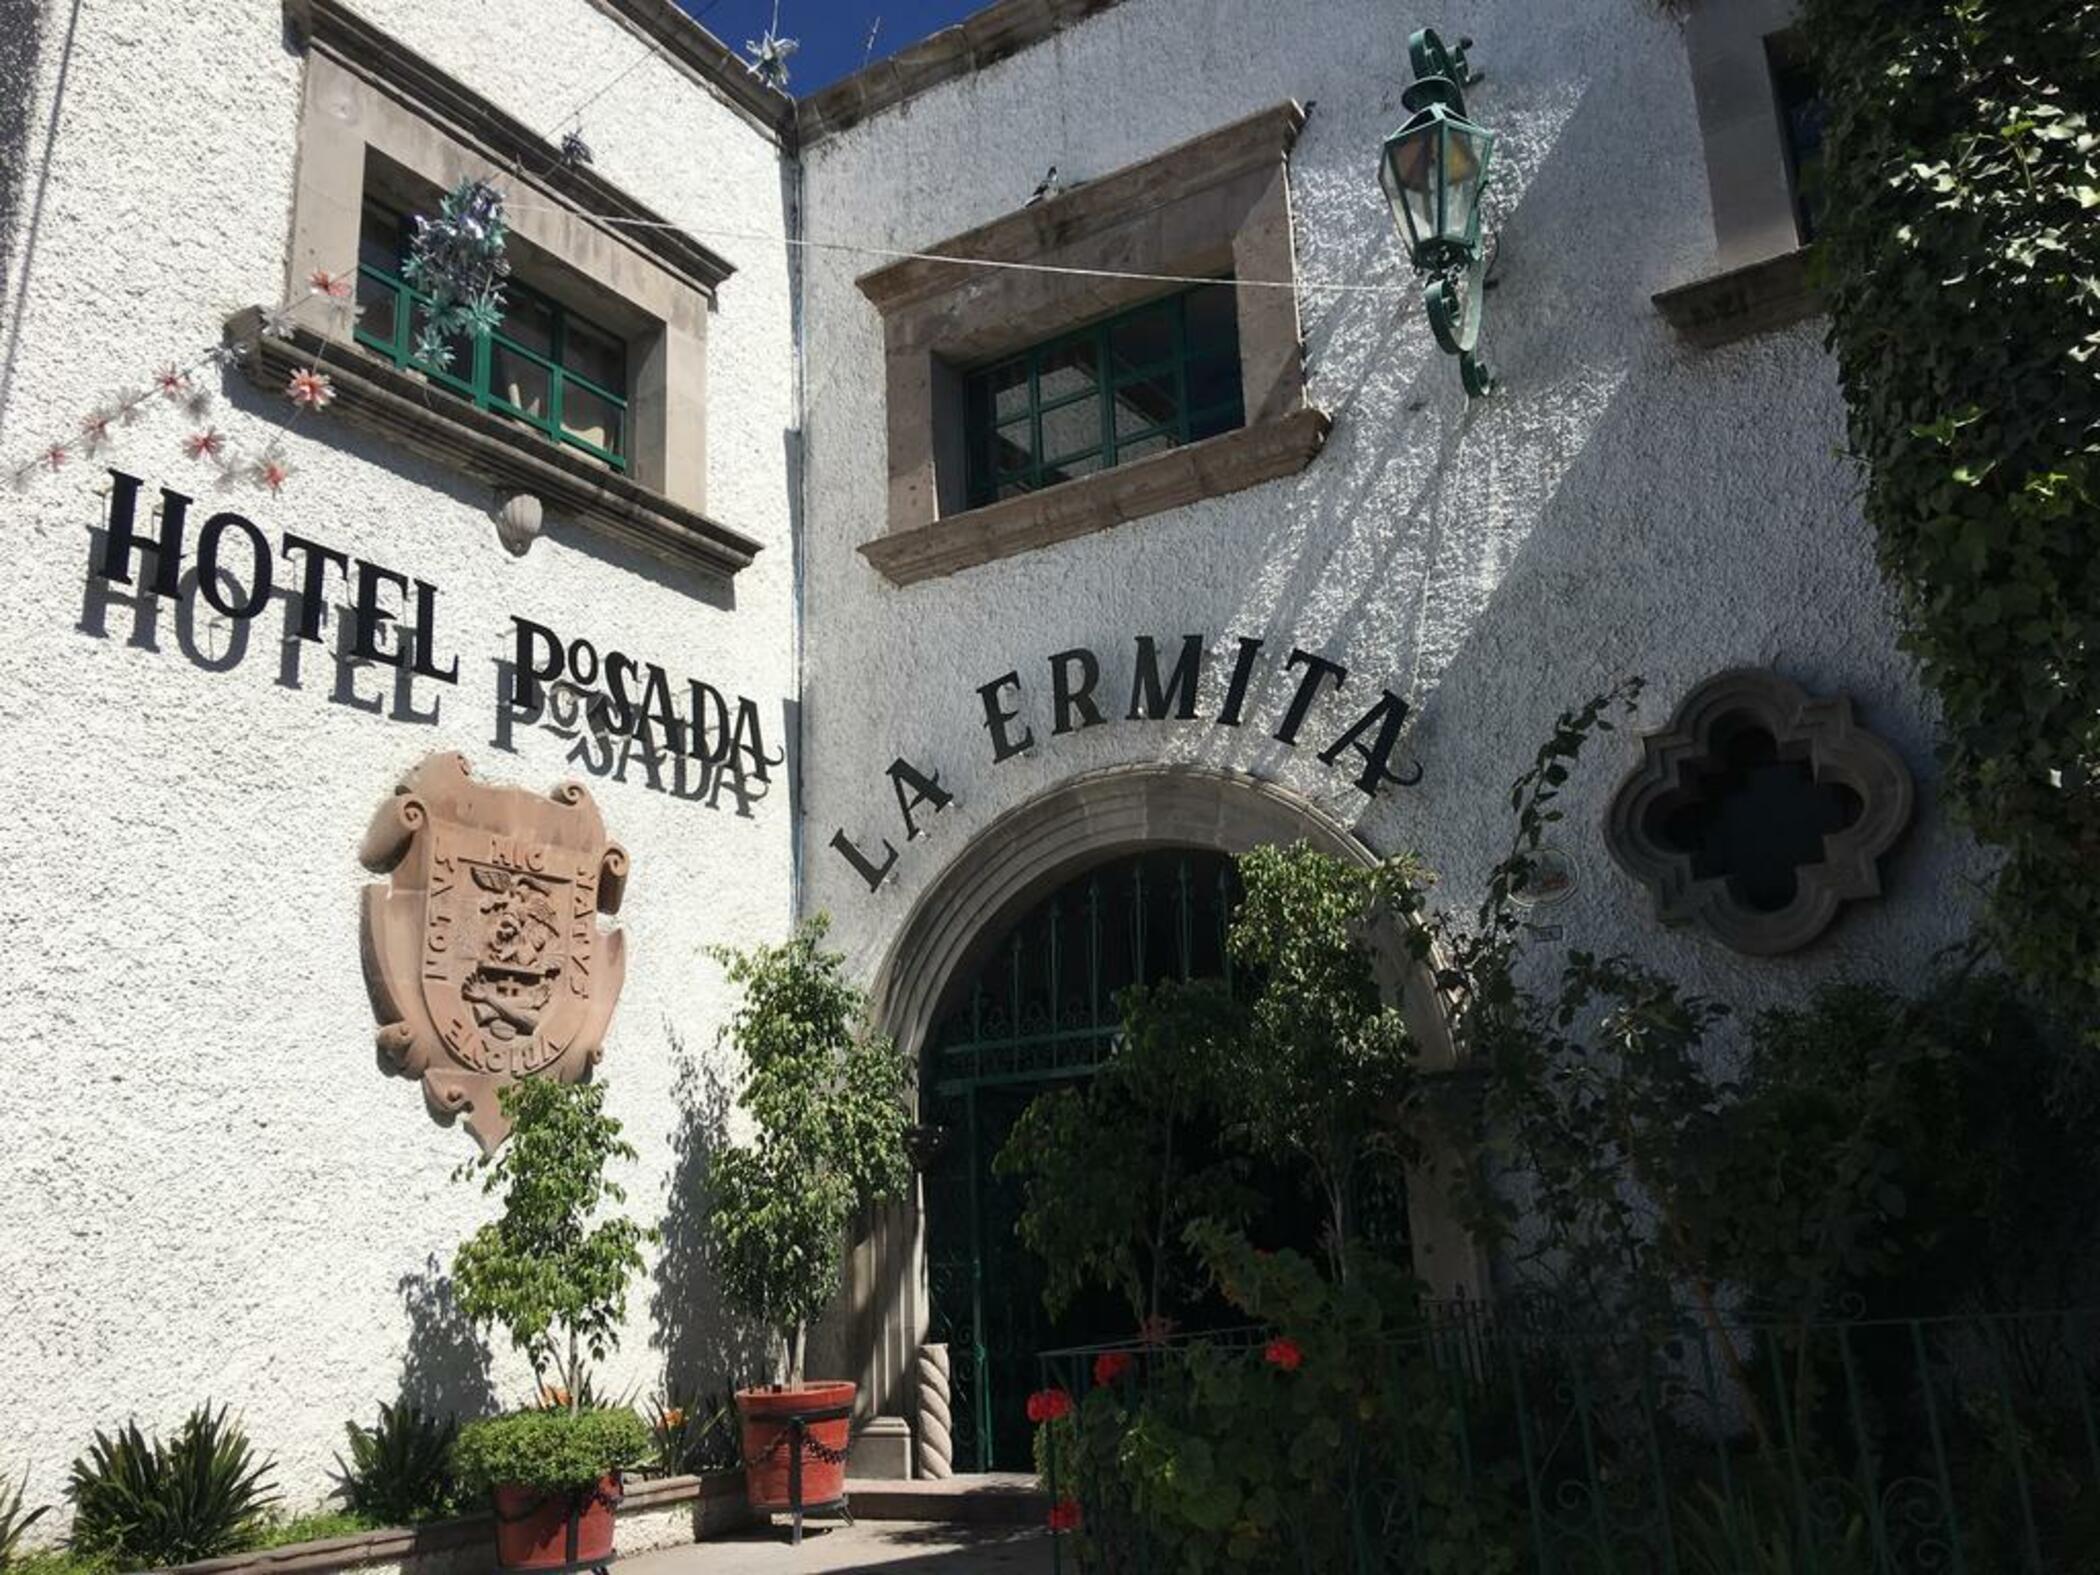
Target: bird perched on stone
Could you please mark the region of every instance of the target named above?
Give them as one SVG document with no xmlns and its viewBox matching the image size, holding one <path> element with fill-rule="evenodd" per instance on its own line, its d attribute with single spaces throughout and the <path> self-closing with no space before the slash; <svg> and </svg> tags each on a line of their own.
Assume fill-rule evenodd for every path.
<svg viewBox="0 0 2100 1575">
<path fill-rule="evenodd" d="M 1031 206 L 1061 194 L 1064 188 L 1062 182 L 1059 178 L 1057 166 L 1053 164 L 1048 169 L 1044 177 L 1023 205 Z"/>
</svg>

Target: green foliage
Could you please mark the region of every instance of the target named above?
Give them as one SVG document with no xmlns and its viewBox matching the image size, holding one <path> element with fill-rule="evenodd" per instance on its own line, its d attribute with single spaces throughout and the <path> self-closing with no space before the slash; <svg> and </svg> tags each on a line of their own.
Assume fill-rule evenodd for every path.
<svg viewBox="0 0 2100 1575">
<path fill-rule="evenodd" d="M 41 1505 L 25 1510 L 27 1473 L 9 1489 L 0 1483 L 0 1571 L 10 1567 L 19 1546 L 29 1529 L 48 1512 L 49 1506 Z"/>
<path fill-rule="evenodd" d="M 1129 987 L 1117 997 L 1124 1031 L 1110 1059 L 1085 1085 L 1041 1095 L 1024 1112 L 995 1163 L 998 1174 L 1021 1177 L 1025 1201 L 1017 1233 L 1045 1266 L 1045 1299 L 1054 1317 L 1089 1286 L 1109 1286 L 1124 1297 L 1136 1322 L 1158 1317 L 1193 1288 L 1193 1266 L 1182 1246 L 1183 1229 L 1199 1216 L 1243 1222 L 1253 1202 L 1240 1181 L 1245 1167 L 1232 1155 L 1206 1154 L 1191 1130 L 1217 1107 L 1220 1049 L 1243 1031 L 1242 1013 L 1223 985 L 1213 981 L 1171 982 Z"/>
<path fill-rule="evenodd" d="M 652 1440 L 654 1465 L 668 1474 L 692 1474 L 733 1469 L 741 1463 L 740 1430 L 729 1383 L 719 1392 L 709 1392 L 675 1387 L 650 1401 L 648 1424 Z"/>
<path fill-rule="evenodd" d="M 337 1456 L 339 1493 L 349 1511 L 382 1526 L 404 1526 L 453 1513 L 457 1496 L 450 1459 L 458 1428 L 453 1418 L 437 1418 L 405 1402 L 380 1404 L 376 1422 L 368 1427 L 351 1420 L 344 1425 L 350 1453 L 348 1462 Z"/>
<path fill-rule="evenodd" d="M 72 1464 L 67 1493 L 75 1508 L 72 1542 L 82 1553 L 107 1555 L 128 1569 L 146 1569 L 222 1556 L 252 1545 L 277 1497 L 270 1489 L 270 1462 L 257 1460 L 240 1425 L 207 1405 L 195 1409 L 171 1439 L 148 1438 L 133 1421 L 109 1435 L 97 1431 L 86 1453 Z"/>
<path fill-rule="evenodd" d="M 639 1245 L 649 1236 L 625 1217 L 591 1224 L 605 1204 L 624 1202 L 625 1192 L 605 1175 L 609 1162 L 637 1158 L 616 1120 L 604 1113 L 604 1084 L 567 1084 L 538 1078 L 517 1081 L 502 1089 L 503 1108 L 514 1123 L 510 1138 L 493 1156 L 482 1156 L 462 1167 L 460 1175 L 482 1174 L 484 1193 L 503 1192 L 503 1213 L 463 1243 L 453 1263 L 461 1310 L 477 1324 L 500 1324 L 542 1377 L 551 1365 L 561 1372 L 572 1408 L 579 1406 L 586 1384 L 584 1357 L 601 1362 L 616 1343 L 630 1277 L 643 1264 Z"/>
<path fill-rule="evenodd" d="M 1229 1135 L 1254 1153 L 1305 1163 L 1327 1207 L 1326 1242 L 1337 1271 L 1346 1276 L 1359 1196 L 1371 1165 L 1397 1167 L 1412 1156 L 1404 1126 L 1415 1097 L 1413 1045 L 1401 1008 L 1381 986 L 1374 943 L 1381 931 L 1407 942 L 1423 904 L 1424 876 L 1412 861 L 1392 859 L 1366 869 L 1302 845 L 1254 848 L 1238 860 L 1246 892 L 1227 934 L 1231 956 L 1258 978 L 1244 1032 L 1232 1042 L 1240 1052 L 1220 1074 L 1220 1104 Z"/>
<path fill-rule="evenodd" d="M 1870 1575 L 1876 1568 L 1866 1513 L 1858 1503 L 1858 1493 L 1838 1483 L 1834 1502 L 1819 1506 L 1823 1512 L 1804 1521 L 1796 1512 L 1799 1491 L 1783 1466 L 1768 1466 L 1735 1483 L 1725 1495 L 1708 1482 L 1695 1483 L 1672 1508 L 1671 1517 L 1678 1541 L 1678 1567 L 1688 1575 Z"/>
<path fill-rule="evenodd" d="M 727 1148 L 713 1158 L 709 1216 L 726 1300 L 780 1334 L 789 1381 L 800 1382 L 805 1331 L 838 1291 L 844 1235 L 853 1212 L 895 1197 L 910 1179 L 905 1145 L 911 1065 L 887 1036 L 865 1030 L 866 998 L 844 973 L 844 956 L 821 948 L 829 921 L 819 914 L 782 944 L 714 951 L 743 997 L 721 1037 L 738 1051 L 744 1067 L 737 1101 L 757 1129 L 752 1146 Z"/>
<path fill-rule="evenodd" d="M 1417 1341 L 1417 1292 L 1408 1271 L 1362 1249 L 1346 1284 L 1294 1252 L 1262 1253 L 1231 1231 L 1203 1223 L 1190 1228 L 1191 1241 L 1235 1308 L 1280 1333 L 1277 1345 L 1205 1343 L 1138 1354 L 1149 1370 L 1144 1381 L 1098 1385 L 1085 1394 L 1074 1417 L 1056 1427 L 1060 1483 L 1083 1483 L 1089 1508 L 1082 1567 L 1116 1567 L 1132 1528 L 1141 1527 L 1164 1575 L 1261 1574 L 1367 1568 L 1364 1551 L 1392 1552 L 1404 1527 L 1413 1568 L 1440 1575 L 1511 1575 L 1524 1566 L 1518 1477 L 1507 1464 L 1475 1473 L 1456 1447 L 1449 1412 L 1455 1396 Z"/>
<path fill-rule="evenodd" d="M 352 1511 L 319 1510 L 292 1517 L 270 1516 L 250 1545 L 251 1550 L 285 1547 L 307 1542 L 341 1538 L 387 1527 L 399 1523 Z"/>
<path fill-rule="evenodd" d="M 1866 471 L 1865 505 L 1885 573 L 1899 592 L 1907 646 L 1941 705 L 1946 796 L 1980 838 L 2004 851 L 1991 902 L 1994 937 L 2008 963 L 2031 983 L 2058 994 L 2083 1023 L 2100 1014 L 2100 733 L 2100 555 L 2092 551 L 2100 483 L 2100 124 L 2100 6 L 2089 0 L 1805 0 L 1801 16 L 1831 112 L 1824 147 L 1830 198 L 1818 240 L 1853 451 Z"/>
<path fill-rule="evenodd" d="M 460 1429 L 453 1453 L 454 1470 L 463 1491 L 483 1494 L 502 1484 L 549 1491 L 573 1491 L 598 1482 L 603 1477 L 650 1460 L 651 1438 L 641 1419 L 630 1408 L 578 1409 L 551 1408 L 522 1411 L 466 1424 Z"/>
</svg>

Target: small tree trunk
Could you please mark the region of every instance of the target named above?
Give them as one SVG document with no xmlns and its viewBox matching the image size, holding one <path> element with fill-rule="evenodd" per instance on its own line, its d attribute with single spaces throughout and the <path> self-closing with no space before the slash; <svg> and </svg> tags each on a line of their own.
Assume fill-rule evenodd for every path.
<svg viewBox="0 0 2100 1575">
<path fill-rule="evenodd" d="M 569 1409 L 572 1415 L 577 1414 L 580 1410 L 582 1379 L 576 1333 L 573 1327 L 569 1331 L 568 1343 L 567 1382 Z"/>
<path fill-rule="evenodd" d="M 803 1381 L 804 1351 L 806 1336 L 806 1326 L 798 1322 L 787 1330 L 787 1382 L 791 1385 L 798 1385 Z"/>
</svg>

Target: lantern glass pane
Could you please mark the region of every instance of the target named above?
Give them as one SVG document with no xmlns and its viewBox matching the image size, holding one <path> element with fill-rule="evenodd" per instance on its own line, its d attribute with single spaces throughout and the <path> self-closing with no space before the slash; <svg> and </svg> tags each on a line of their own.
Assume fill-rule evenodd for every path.
<svg viewBox="0 0 2100 1575">
<path fill-rule="evenodd" d="M 1386 144 L 1380 179 L 1399 227 L 1412 250 L 1439 234 L 1438 169 L 1440 145 L 1439 125 L 1432 120 L 1395 134 Z"/>
<path fill-rule="evenodd" d="M 1457 120 L 1443 124 L 1443 167 L 1446 195 L 1442 237 L 1454 243 L 1470 246 L 1477 240 L 1479 206 L 1494 136 L 1466 122 Z"/>
</svg>

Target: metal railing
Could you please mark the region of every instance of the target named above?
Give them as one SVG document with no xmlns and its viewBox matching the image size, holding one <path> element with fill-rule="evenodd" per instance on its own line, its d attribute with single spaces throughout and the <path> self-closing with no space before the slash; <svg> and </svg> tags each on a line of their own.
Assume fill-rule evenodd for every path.
<svg viewBox="0 0 2100 1575">
<path fill-rule="evenodd" d="M 1310 1331 L 1294 1368 L 1248 1335 L 1046 1353 L 1042 1381 L 1078 1402 L 1073 1415 L 1039 1430 L 1039 1465 L 1067 1532 L 1058 1537 L 1058 1569 L 1113 1575 L 1430 1572 L 1440 1575 L 2085 1575 L 2100 1566 L 2100 1310 L 1786 1323 L 1694 1315 L 1657 1331 L 1588 1328 L 1538 1309 L 1443 1307 L 1410 1332 L 1338 1356 Z M 1096 1383 L 1098 1359 L 1113 1352 L 1107 1383 Z"/>
</svg>

